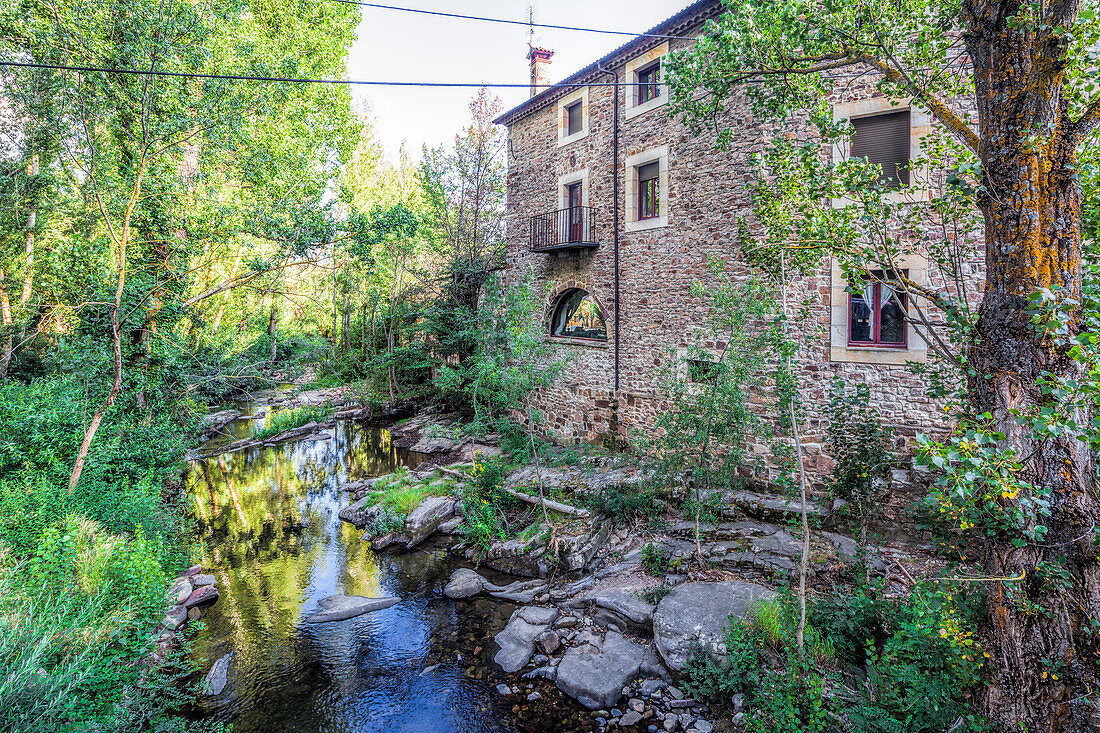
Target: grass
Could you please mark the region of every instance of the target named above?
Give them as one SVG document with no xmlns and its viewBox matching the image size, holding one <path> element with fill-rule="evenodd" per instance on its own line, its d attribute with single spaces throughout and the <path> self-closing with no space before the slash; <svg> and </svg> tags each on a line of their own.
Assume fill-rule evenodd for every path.
<svg viewBox="0 0 1100 733">
<path fill-rule="evenodd" d="M 406 516 L 427 497 L 447 495 L 453 487 L 453 482 L 443 479 L 430 478 L 424 481 L 418 481 L 412 477 L 406 468 L 402 467 L 392 474 L 379 478 L 370 492 L 368 504 L 372 506 L 381 506 L 402 517 Z"/>
<path fill-rule="evenodd" d="M 777 599 L 759 601 L 752 609 L 750 618 L 753 626 L 760 634 L 764 642 L 777 651 L 789 649 L 794 643 L 797 620 L 797 613 L 792 594 Z M 809 657 L 822 666 L 830 665 L 836 657 L 832 640 L 825 637 L 808 621 L 804 629 L 805 648 Z"/>
<path fill-rule="evenodd" d="M 252 437 L 256 440 L 264 440 L 275 436 L 281 433 L 307 424 L 314 421 L 323 422 L 331 418 L 335 410 L 329 406 L 307 406 L 276 412 L 270 416 L 265 426 L 254 433 Z"/>
</svg>

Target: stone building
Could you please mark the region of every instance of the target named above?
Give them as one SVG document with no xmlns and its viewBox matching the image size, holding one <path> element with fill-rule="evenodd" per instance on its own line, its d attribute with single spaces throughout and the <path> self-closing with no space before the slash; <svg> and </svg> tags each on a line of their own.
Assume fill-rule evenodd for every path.
<svg viewBox="0 0 1100 733">
<path fill-rule="evenodd" d="M 744 97 L 730 102 L 719 125 L 735 129 L 734 145 L 718 151 L 714 134 L 694 135 L 668 113 L 661 63 L 669 52 L 688 44 L 723 8 L 718 0 L 701 0 L 557 84 L 544 87 L 551 51 L 531 49 L 532 98 L 496 119 L 508 129 L 507 275 L 514 278 L 530 271 L 548 292 L 546 338 L 571 357 L 565 375 L 535 398 L 557 439 L 597 442 L 611 436 L 629 440 L 632 430 L 647 430 L 662 407 L 659 373 L 701 337 L 707 322 L 706 304 L 689 292 L 694 281 L 707 281 L 707 256 L 721 257 L 733 270 L 748 271 L 738 252 L 737 221 L 751 206 L 745 184 L 755 174 L 751 158 L 780 130 L 755 119 Z M 943 410 L 931 401 L 906 362 L 924 362 L 928 349 L 909 321 L 911 307 L 883 286 L 851 294 L 837 264 L 825 262 L 820 271 L 798 282 L 799 290 L 814 297 L 813 315 L 801 326 L 804 402 L 809 409 L 810 470 L 820 476 L 831 466 L 821 451 L 826 386 L 835 377 L 868 383 L 874 402 L 902 436 L 944 429 Z M 851 119 L 856 130 L 848 149 L 823 147 L 823 155 L 859 154 L 889 167 L 919 156 L 921 139 L 933 129 L 929 116 L 904 99 L 884 99 L 870 77 L 850 79 L 832 101 L 835 117 Z M 935 274 L 921 256 L 897 263 L 912 280 L 938 287 Z M 900 201 L 930 196 L 917 171 L 911 171 L 893 194 Z M 981 276 L 977 257 L 966 268 L 976 284 Z M 792 122 L 786 129 L 809 134 Z"/>
</svg>

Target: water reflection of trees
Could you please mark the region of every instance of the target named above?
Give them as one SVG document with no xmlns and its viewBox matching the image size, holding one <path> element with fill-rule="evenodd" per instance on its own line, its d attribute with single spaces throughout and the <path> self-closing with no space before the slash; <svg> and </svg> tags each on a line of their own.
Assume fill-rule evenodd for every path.
<svg viewBox="0 0 1100 733">
<path fill-rule="evenodd" d="M 206 667 L 222 654 L 234 651 L 231 694 L 202 702 L 217 716 L 234 720 L 234 730 L 347 729 L 352 717 L 358 724 L 381 725 L 395 714 L 410 724 L 454 729 L 444 722 L 457 714 L 464 719 L 488 698 L 473 691 L 455 660 L 454 649 L 484 645 L 507 618 L 495 604 L 465 604 L 461 613 L 440 592 L 452 567 L 442 553 L 375 556 L 354 528 L 338 519 L 342 482 L 392 471 L 398 465 L 415 463 L 414 457 L 392 446 L 388 432 L 340 425 L 330 439 L 241 451 L 194 463 L 189 478 L 197 525 L 207 553 L 203 563 L 217 575 L 221 599 L 205 617 L 208 627 L 196 640 L 196 655 Z M 404 599 L 398 606 L 345 623 L 313 625 L 301 623 L 302 610 L 312 610 L 318 599 L 337 592 L 373 596 L 392 593 Z M 420 676 L 420 670 L 440 662 L 448 663 L 432 676 Z M 484 715 L 484 730 L 497 730 L 492 716 Z"/>
</svg>

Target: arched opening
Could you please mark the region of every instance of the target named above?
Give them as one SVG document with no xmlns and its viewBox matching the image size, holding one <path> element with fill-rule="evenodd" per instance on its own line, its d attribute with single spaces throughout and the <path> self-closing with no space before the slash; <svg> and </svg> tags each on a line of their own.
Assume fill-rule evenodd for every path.
<svg viewBox="0 0 1100 733">
<path fill-rule="evenodd" d="M 607 341 L 607 331 L 603 312 L 593 296 L 585 290 L 573 288 L 563 292 L 556 301 L 550 324 L 550 336 L 603 341 Z"/>
</svg>

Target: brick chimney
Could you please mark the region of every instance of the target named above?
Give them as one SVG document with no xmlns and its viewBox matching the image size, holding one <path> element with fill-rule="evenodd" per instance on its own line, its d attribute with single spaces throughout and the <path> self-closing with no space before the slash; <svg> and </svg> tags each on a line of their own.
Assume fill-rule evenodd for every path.
<svg viewBox="0 0 1100 733">
<path fill-rule="evenodd" d="M 533 97 L 545 89 L 545 85 L 549 84 L 548 67 L 554 52 L 544 48 L 531 46 L 527 57 L 530 62 L 530 96 Z"/>
</svg>

